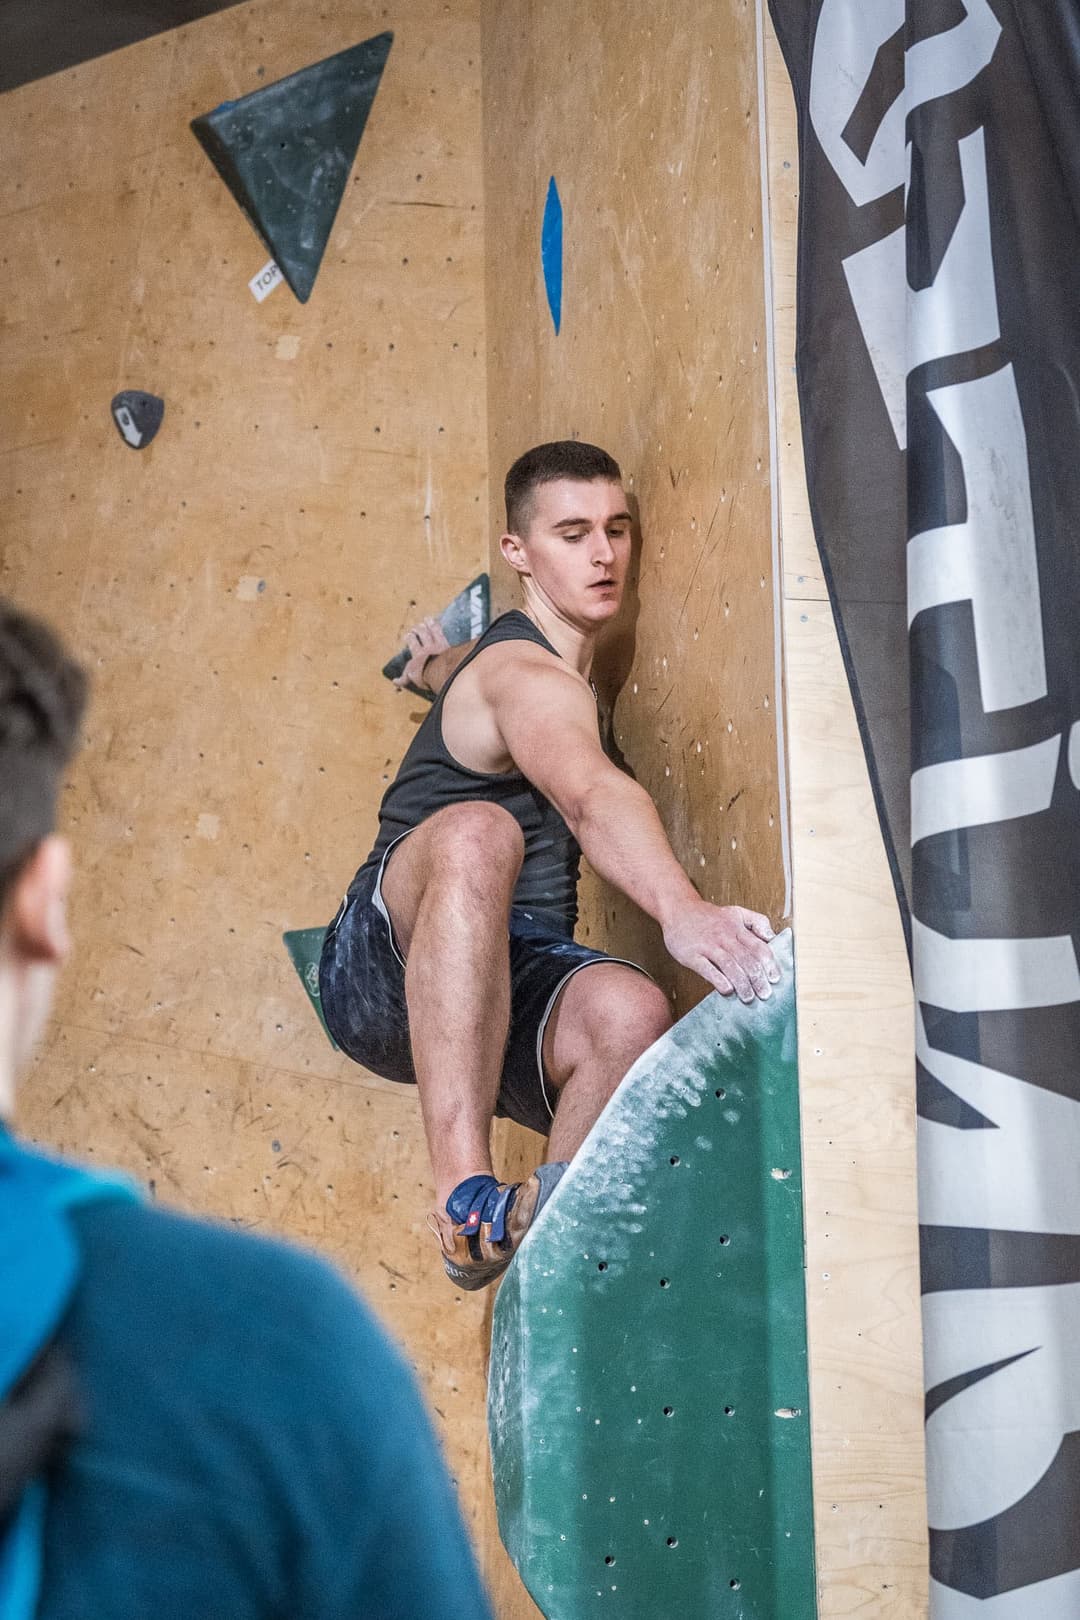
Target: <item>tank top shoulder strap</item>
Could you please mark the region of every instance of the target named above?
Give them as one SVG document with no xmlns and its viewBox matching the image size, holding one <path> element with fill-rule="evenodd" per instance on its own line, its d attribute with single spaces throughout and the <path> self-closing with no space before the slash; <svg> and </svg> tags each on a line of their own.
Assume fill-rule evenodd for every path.
<svg viewBox="0 0 1080 1620">
<path fill-rule="evenodd" d="M 481 651 L 494 644 L 514 640 L 529 641 L 549 651 L 557 657 L 561 657 L 557 650 L 521 609 L 512 609 L 497 617 L 478 640 L 476 645 L 457 667 L 437 696 L 442 697 L 456 678 Z"/>
<path fill-rule="evenodd" d="M 481 637 L 475 650 L 479 650 L 480 645 L 500 641 L 518 639 L 531 641 L 558 655 L 555 648 L 533 621 L 521 609 L 511 609 L 496 618 Z"/>
</svg>

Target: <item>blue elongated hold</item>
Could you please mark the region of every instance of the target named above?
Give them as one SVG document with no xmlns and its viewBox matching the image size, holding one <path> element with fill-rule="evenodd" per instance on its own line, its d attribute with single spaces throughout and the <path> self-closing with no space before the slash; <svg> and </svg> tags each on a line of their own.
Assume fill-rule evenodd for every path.
<svg viewBox="0 0 1080 1620">
<path fill-rule="evenodd" d="M 551 176 L 548 188 L 541 231 L 541 258 L 547 299 L 556 334 L 560 332 L 561 320 L 563 269 L 563 210 L 555 178 Z"/>
</svg>

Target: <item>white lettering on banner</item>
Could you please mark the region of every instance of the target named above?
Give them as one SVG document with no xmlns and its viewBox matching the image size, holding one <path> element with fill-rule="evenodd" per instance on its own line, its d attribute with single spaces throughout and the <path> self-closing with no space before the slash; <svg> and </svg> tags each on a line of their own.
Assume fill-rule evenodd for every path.
<svg viewBox="0 0 1080 1620">
<path fill-rule="evenodd" d="M 861 332 L 899 449 L 906 449 L 907 322 L 909 290 L 906 273 L 906 231 L 903 227 L 841 261 Z"/>
<path fill-rule="evenodd" d="M 930 1579 L 930 1605 L 934 1620 L 1075 1620 L 1080 1611 L 1080 1569 L 985 1599 L 970 1596 Z"/>
<path fill-rule="evenodd" d="M 1021 1358 L 945 1397 L 927 1421 L 927 1478 L 931 1528 L 971 1531 L 986 1547 L 981 1575 L 1005 1590 L 978 1598 L 931 1580 L 931 1620 L 1073 1620 L 1080 1611 L 1080 1570 L 1015 1588 L 1016 1571 L 997 1567 L 994 1519 L 1029 1494 L 1051 1467 L 1065 1434 L 1080 1430 L 1080 1382 L 1074 1375 L 1080 1332 L 1080 1284 L 936 1290 L 930 1278 L 923 1308 L 928 1391 L 1010 1357 Z M 1080 1000 L 1080 967 L 1072 938 L 952 938 L 911 919 L 919 1059 L 941 1084 L 991 1122 L 990 1128 L 962 1129 L 919 1118 L 920 1218 L 927 1227 L 962 1227 L 978 1233 L 1015 1232 L 1080 1235 L 1080 1101 L 938 1049 L 927 1041 L 920 1002 L 962 1014 L 1047 1009 Z M 1019 711 L 1047 696 L 1048 686 L 1027 436 L 1013 366 L 1004 363 L 993 374 L 930 390 L 926 396 L 963 465 L 966 518 L 913 536 L 908 544 L 909 626 L 922 613 L 954 603 L 970 603 L 982 712 Z M 842 262 L 848 289 L 897 444 L 907 445 L 906 394 L 910 372 L 930 361 L 982 350 L 1000 340 L 985 135 L 979 128 L 956 138 L 964 201 L 931 285 L 914 291 L 906 276 L 906 226 L 851 254 Z M 963 21 L 905 52 L 905 85 L 854 152 L 846 137 L 885 46 L 905 24 L 905 0 L 822 0 L 813 44 L 808 112 L 821 149 L 857 209 L 890 194 L 909 177 L 904 121 L 911 110 L 964 88 L 990 63 L 1003 32 L 990 0 L 965 0 Z M 1030 732 L 1014 730 L 1001 753 L 937 760 L 912 774 L 912 837 L 918 862 L 923 839 L 1043 813 L 1052 805 L 1065 736 L 1044 734 L 1054 722 L 1034 710 Z M 1067 760 L 1072 783 L 1080 789 L 1080 721 L 1068 733 Z M 972 905 L 999 880 L 985 864 L 971 869 Z M 933 210 L 936 172 L 927 167 L 922 205 Z M 971 736 L 967 714 L 959 714 L 956 734 Z"/>
<path fill-rule="evenodd" d="M 991 375 L 929 392 L 927 397 L 960 456 L 964 469 L 967 505 L 966 521 L 913 536 L 908 546 L 909 625 L 923 610 L 952 602 L 971 600 L 983 707 L 988 712 L 1017 707 L 1046 696 L 1047 686 L 1036 546 L 1026 440 L 1013 369 L 1010 364 Z"/>
<path fill-rule="evenodd" d="M 1074 786 L 1080 789 L 1080 722 L 1076 722 L 1071 726 L 1068 749 L 1068 759 L 1070 776 Z"/>
<path fill-rule="evenodd" d="M 998 340 L 1000 331 L 993 262 L 984 132 L 981 128 L 957 142 L 965 202 L 933 283 L 920 291 L 907 287 L 908 350 L 907 372 L 930 360 L 975 349 Z"/>
<path fill-rule="evenodd" d="M 1071 936 L 1023 938 L 951 938 L 930 929 L 912 917 L 915 992 L 919 1000 L 927 1004 L 957 1012 L 1016 1010 L 1061 1005 L 1080 999 L 1080 972 Z"/>
<path fill-rule="evenodd" d="M 1046 810 L 1051 802 L 1061 749 L 1060 735 L 1030 746 L 993 754 L 945 761 L 916 770 L 911 776 L 911 841 L 913 846 L 923 839 L 950 831 L 1025 817 Z"/>
<path fill-rule="evenodd" d="M 919 1209 L 923 1225 L 1080 1235 L 1080 1102 L 928 1045 L 921 1015 L 917 1013 L 917 1054 L 927 1070 L 947 1088 L 992 1123 L 994 1128 L 963 1129 L 922 1118 L 918 1119 Z"/>
<path fill-rule="evenodd" d="M 933 1411 L 926 1423 L 928 1516 L 931 1529 L 956 1529 L 993 1519 L 1030 1492 L 1051 1465 L 1064 1435 L 1080 1429 L 1080 1381 L 1074 1376 L 1076 1347 L 1080 1340 L 1080 1283 L 1039 1287 L 951 1291 L 924 1296 L 925 1376 L 927 1390 L 1011 1357 L 1021 1358 L 969 1385 Z"/>
<path fill-rule="evenodd" d="M 818 141 L 853 202 L 860 207 L 887 194 L 905 181 L 904 130 L 906 116 L 922 103 L 951 93 L 971 82 L 991 60 L 1002 30 L 987 0 L 965 0 L 966 17 L 954 27 L 915 44 L 905 55 L 905 87 L 886 111 L 876 131 L 865 161 L 858 158 L 843 134 L 868 83 L 880 48 L 905 25 L 905 0 L 824 0 L 819 15 L 812 54 L 808 110 Z"/>
<path fill-rule="evenodd" d="M 988 0 L 964 0 L 967 15 L 952 28 L 917 42 L 906 51 L 904 73 L 904 100 L 907 113 L 929 101 L 955 93 L 973 81 L 990 62 L 1002 33 L 1002 27 Z"/>
<path fill-rule="evenodd" d="M 901 228 L 842 261 L 857 317 L 899 447 L 906 448 L 906 378 L 912 370 L 928 361 L 990 344 L 1000 336 L 992 257 L 984 134 L 980 128 L 958 143 L 964 191 L 964 206 L 932 286 L 915 291 L 907 284 L 905 230 Z"/>
<path fill-rule="evenodd" d="M 886 112 L 874 136 L 865 161 L 860 160 L 844 138 L 844 132 L 868 82 L 880 49 L 905 23 L 905 0 L 866 0 L 852 5 L 851 0 L 823 0 L 815 34 L 809 88 L 809 112 L 814 131 L 831 165 L 854 203 L 859 207 L 888 193 L 903 182 L 905 98 L 899 94 Z"/>
</svg>

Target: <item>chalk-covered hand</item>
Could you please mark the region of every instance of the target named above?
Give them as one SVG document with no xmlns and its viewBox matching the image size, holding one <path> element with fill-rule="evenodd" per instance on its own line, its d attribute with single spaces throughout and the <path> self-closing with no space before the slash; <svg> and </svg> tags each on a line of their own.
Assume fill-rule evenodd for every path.
<svg viewBox="0 0 1080 1620">
<path fill-rule="evenodd" d="M 736 994 L 743 1003 L 769 998 L 773 984 L 778 983 L 782 974 L 768 943 L 775 936 L 767 917 L 736 905 L 719 907 L 703 901 L 683 905 L 664 927 L 664 943 L 669 954 L 677 961 L 697 973 L 723 995 Z"/>
<path fill-rule="evenodd" d="M 406 644 L 411 656 L 400 676 L 392 683 L 401 690 L 411 685 L 418 687 L 430 687 L 424 673 L 427 661 L 440 653 L 448 650 L 450 645 L 438 620 L 429 616 L 406 633 Z"/>
</svg>

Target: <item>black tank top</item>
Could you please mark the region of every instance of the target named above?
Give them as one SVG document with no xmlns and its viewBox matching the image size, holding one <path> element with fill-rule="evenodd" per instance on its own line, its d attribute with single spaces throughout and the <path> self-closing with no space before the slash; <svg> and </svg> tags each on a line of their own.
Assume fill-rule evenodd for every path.
<svg viewBox="0 0 1080 1620">
<path fill-rule="evenodd" d="M 516 609 L 497 617 L 444 685 L 414 737 L 381 804 L 379 831 L 375 846 L 354 879 L 350 889 L 381 860 L 390 843 L 447 805 L 479 800 L 500 805 L 516 819 L 524 834 L 525 854 L 512 902 L 571 937 L 577 918 L 577 889 L 581 848 L 554 806 L 517 770 L 494 775 L 469 769 L 454 758 L 443 741 L 442 713 L 445 697 L 457 676 L 483 649 L 501 641 L 528 640 L 559 656 L 554 647 L 524 613 Z"/>
</svg>

